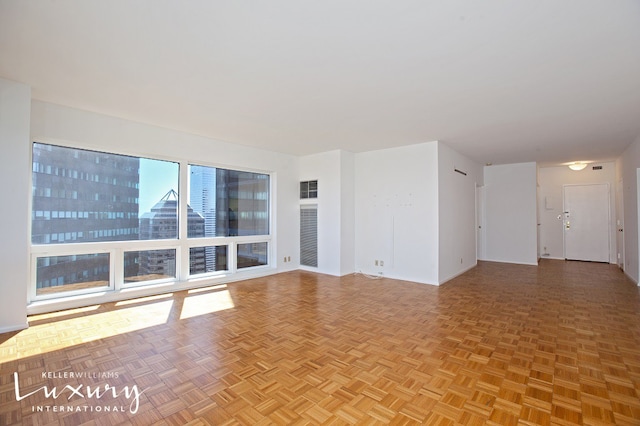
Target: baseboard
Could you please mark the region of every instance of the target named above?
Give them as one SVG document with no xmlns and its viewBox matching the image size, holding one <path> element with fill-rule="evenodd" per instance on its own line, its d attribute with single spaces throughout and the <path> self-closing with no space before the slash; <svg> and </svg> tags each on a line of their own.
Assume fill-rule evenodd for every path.
<svg viewBox="0 0 640 426">
<path fill-rule="evenodd" d="M 440 280 L 438 285 L 442 285 L 451 280 L 469 271 L 477 266 L 477 263 L 476 263 L 459 272 L 456 273 L 449 277 L 444 279 L 444 280 L 441 281 Z"/>
<path fill-rule="evenodd" d="M 25 322 L 24 324 L 8 326 L 0 327 L 0 334 L 18 331 L 23 330 L 28 328 L 29 326 L 28 322 Z"/>
<path fill-rule="evenodd" d="M 501 263 L 510 264 L 523 265 L 538 266 L 538 262 L 537 261 L 532 263 L 530 262 L 526 262 L 514 261 L 506 260 L 486 259 L 478 259 L 479 261 L 486 262 Z"/>
<path fill-rule="evenodd" d="M 637 285 L 640 286 L 640 283 L 635 279 L 628 274 L 626 270 L 623 270 L 624 275 Z"/>
</svg>

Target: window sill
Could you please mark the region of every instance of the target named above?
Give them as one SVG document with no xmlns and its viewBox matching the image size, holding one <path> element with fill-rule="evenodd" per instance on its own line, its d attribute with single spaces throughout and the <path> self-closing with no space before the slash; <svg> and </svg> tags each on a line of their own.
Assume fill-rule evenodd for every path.
<svg viewBox="0 0 640 426">
<path fill-rule="evenodd" d="M 124 288 L 118 291 L 106 291 L 63 297 L 33 301 L 27 305 L 27 315 L 37 315 L 67 309 L 71 309 L 144 297 L 152 296 L 219 284 L 227 283 L 272 275 L 278 272 L 277 268 L 269 266 L 258 266 L 239 271 L 233 274 L 227 273 L 205 277 L 197 277 L 185 281 L 169 282 Z"/>
</svg>

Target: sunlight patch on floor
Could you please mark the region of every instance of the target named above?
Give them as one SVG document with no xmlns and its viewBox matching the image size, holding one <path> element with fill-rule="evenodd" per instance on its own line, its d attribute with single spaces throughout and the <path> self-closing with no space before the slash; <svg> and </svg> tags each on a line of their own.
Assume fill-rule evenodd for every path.
<svg viewBox="0 0 640 426">
<path fill-rule="evenodd" d="M 228 309 L 231 309 L 235 307 L 232 297 L 226 286 L 216 286 L 203 289 L 190 290 L 188 294 L 193 294 L 185 298 L 183 304 L 180 319 L 184 319 L 216 312 Z"/>
<path fill-rule="evenodd" d="M 171 299 L 97 313 L 90 313 L 95 307 L 72 310 L 76 313 L 88 312 L 88 314 L 55 321 L 48 321 L 38 324 L 33 319 L 44 320 L 43 315 L 29 318 L 34 324 L 0 344 L 0 362 L 24 358 L 57 350 L 93 341 L 167 323 L 175 301 Z M 69 311 L 61 311 L 60 316 L 64 315 L 69 316 Z M 50 319 L 52 314 L 46 314 Z"/>
</svg>

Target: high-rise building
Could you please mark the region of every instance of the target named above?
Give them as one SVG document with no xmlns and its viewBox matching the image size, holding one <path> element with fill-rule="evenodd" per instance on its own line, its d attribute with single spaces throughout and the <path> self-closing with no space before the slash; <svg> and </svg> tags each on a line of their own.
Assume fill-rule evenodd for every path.
<svg viewBox="0 0 640 426">
<path fill-rule="evenodd" d="M 204 219 L 204 236 L 209 237 L 216 237 L 216 199 L 215 195 L 216 185 L 216 168 L 192 165 L 190 167 L 190 189 L 189 204 L 193 210 L 199 213 Z M 216 257 L 218 249 L 215 247 L 209 246 L 204 248 L 205 254 L 205 265 L 201 268 L 195 268 L 199 272 L 217 270 L 216 265 Z M 187 237 L 194 237 L 190 233 Z M 226 266 L 226 254 L 224 260 Z"/>
<path fill-rule="evenodd" d="M 192 165 L 190 167 L 190 180 L 189 184 L 190 188 L 189 204 L 193 210 L 201 214 L 205 220 L 205 236 L 210 237 L 216 236 L 216 172 L 216 168 Z"/>
<path fill-rule="evenodd" d="M 138 239 L 139 158 L 131 157 L 37 143 L 33 143 L 33 189 L 32 244 L 55 244 Z"/>
<path fill-rule="evenodd" d="M 190 165 L 190 205 L 205 218 L 205 237 L 222 237 L 264 235 L 269 233 L 269 175 L 203 166 Z M 246 267 L 266 264 L 266 244 L 238 244 L 237 249 L 238 267 Z M 206 272 L 227 269 L 227 247 L 205 246 Z"/>
<path fill-rule="evenodd" d="M 217 214 L 216 228 L 218 235 L 233 236 L 265 235 L 269 233 L 269 175 L 232 170 L 218 169 L 216 182 Z M 263 265 L 267 264 L 267 243 L 238 244 L 236 261 L 238 269 L 242 268 Z"/>
<path fill-rule="evenodd" d="M 33 143 L 32 170 L 33 187 L 32 200 L 32 244 L 57 244 L 138 239 L 139 158 L 38 143 Z M 108 283 L 109 270 L 100 256 L 92 255 L 42 257 L 38 259 L 37 272 L 37 288 L 39 292 L 46 288 L 69 284 L 77 281 L 92 282 L 99 286 Z"/>
<path fill-rule="evenodd" d="M 160 201 L 153 206 L 150 211 L 143 214 L 140 219 L 140 239 L 144 240 L 151 239 L 178 239 L 179 228 L 178 217 L 178 194 L 172 189 L 162 197 Z M 133 276 L 155 278 L 176 277 L 176 263 L 175 248 L 165 250 L 152 250 L 136 252 L 138 256 L 137 261 L 128 261 L 125 265 L 125 276 L 129 277 Z M 205 237 L 205 219 L 188 205 L 187 224 L 187 233 L 189 237 Z M 200 248 L 191 248 L 190 253 L 190 268 L 191 274 L 205 272 L 205 247 Z"/>
</svg>

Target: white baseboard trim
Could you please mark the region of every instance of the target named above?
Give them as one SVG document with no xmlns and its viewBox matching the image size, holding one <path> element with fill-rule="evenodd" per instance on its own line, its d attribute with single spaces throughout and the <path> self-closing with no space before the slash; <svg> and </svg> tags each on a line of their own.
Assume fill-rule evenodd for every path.
<svg viewBox="0 0 640 426">
<path fill-rule="evenodd" d="M 538 266 L 538 262 L 523 262 L 506 260 L 488 259 L 478 259 L 479 261 L 488 262 L 501 263 L 512 264 L 525 265 Z"/>
<path fill-rule="evenodd" d="M 477 266 L 477 261 L 476 263 L 459 272 L 456 273 L 451 276 L 444 279 L 440 281 L 438 285 L 442 285 L 451 280 L 469 271 Z"/>
<path fill-rule="evenodd" d="M 23 330 L 28 328 L 29 326 L 28 322 L 25 322 L 25 323 L 17 325 L 8 326 L 0 327 L 0 334 Z"/>
<path fill-rule="evenodd" d="M 640 286 L 640 282 L 637 281 L 632 277 L 628 274 L 626 270 L 623 270 L 624 275 L 637 285 Z"/>
</svg>

